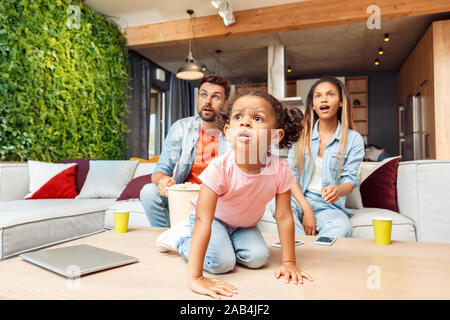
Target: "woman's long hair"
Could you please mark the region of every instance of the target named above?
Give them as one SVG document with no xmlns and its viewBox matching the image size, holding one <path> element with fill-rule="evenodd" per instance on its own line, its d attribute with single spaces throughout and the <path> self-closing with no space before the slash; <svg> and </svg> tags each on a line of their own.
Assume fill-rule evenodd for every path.
<svg viewBox="0 0 450 320">
<path fill-rule="evenodd" d="M 355 129 L 353 121 L 353 110 L 348 92 L 344 84 L 336 78 L 331 76 L 324 76 L 312 85 L 307 97 L 307 103 L 303 123 L 304 128 L 295 146 L 297 162 L 299 173 L 303 171 L 305 163 L 305 152 L 308 148 L 309 159 L 312 159 L 311 145 L 311 141 L 314 125 L 318 118 L 318 116 L 313 108 L 314 91 L 319 84 L 326 82 L 330 83 L 335 87 L 339 94 L 340 101 L 342 102 L 342 106 L 338 112 L 338 119 L 341 124 L 340 151 L 338 155 L 339 161 L 338 178 L 342 170 L 347 142 L 347 137 L 348 129 Z"/>
</svg>

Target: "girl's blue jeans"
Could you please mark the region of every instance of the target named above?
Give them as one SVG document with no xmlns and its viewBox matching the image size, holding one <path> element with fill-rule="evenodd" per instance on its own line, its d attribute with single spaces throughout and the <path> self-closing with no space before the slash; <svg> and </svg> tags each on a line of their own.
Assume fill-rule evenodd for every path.
<svg viewBox="0 0 450 320">
<path fill-rule="evenodd" d="M 249 268 L 259 268 L 265 265 L 269 258 L 269 251 L 260 231 L 257 227 L 243 228 L 233 228 L 228 226 L 221 220 L 214 218 L 211 227 L 211 235 L 205 256 L 204 263 L 204 270 L 214 274 L 220 274 L 232 271 L 237 263 L 245 266 Z M 187 261 L 188 257 L 191 239 L 191 235 L 180 239 L 177 244 L 178 251 Z M 192 213 L 189 219 L 192 233 L 195 222 L 195 217 Z"/>
</svg>

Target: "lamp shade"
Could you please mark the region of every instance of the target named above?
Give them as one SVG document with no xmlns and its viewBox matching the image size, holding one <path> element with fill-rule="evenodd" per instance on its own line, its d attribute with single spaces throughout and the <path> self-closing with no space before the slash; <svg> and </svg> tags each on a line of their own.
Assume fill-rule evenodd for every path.
<svg viewBox="0 0 450 320">
<path fill-rule="evenodd" d="M 202 71 L 200 66 L 199 66 L 192 60 L 188 59 L 188 61 L 181 66 L 178 70 L 176 76 L 178 78 L 185 80 L 194 80 L 201 79 L 204 75 Z"/>
</svg>

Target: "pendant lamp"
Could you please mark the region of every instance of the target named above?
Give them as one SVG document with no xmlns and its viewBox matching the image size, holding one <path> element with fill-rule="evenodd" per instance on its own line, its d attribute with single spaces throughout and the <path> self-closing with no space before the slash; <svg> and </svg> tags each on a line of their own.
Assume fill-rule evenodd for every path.
<svg viewBox="0 0 450 320">
<path fill-rule="evenodd" d="M 192 26 L 192 14 L 195 12 L 192 10 L 187 10 L 187 12 L 190 16 L 189 21 L 189 50 L 188 55 L 185 62 L 178 70 L 176 77 L 185 80 L 194 80 L 201 79 L 204 75 L 200 66 L 196 64 L 195 60 L 192 55 L 191 48 L 191 40 L 190 33 Z"/>
</svg>

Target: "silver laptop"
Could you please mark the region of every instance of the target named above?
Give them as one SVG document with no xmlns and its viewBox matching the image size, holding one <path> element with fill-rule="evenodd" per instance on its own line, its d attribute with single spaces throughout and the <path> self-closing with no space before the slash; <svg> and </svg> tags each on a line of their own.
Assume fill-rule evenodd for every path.
<svg viewBox="0 0 450 320">
<path fill-rule="evenodd" d="M 87 245 L 77 245 L 60 248 L 36 251 L 18 255 L 25 260 L 69 278 L 73 278 L 90 273 L 133 263 L 138 262 L 137 258 L 114 252 Z"/>
</svg>

